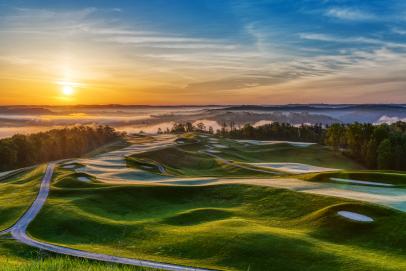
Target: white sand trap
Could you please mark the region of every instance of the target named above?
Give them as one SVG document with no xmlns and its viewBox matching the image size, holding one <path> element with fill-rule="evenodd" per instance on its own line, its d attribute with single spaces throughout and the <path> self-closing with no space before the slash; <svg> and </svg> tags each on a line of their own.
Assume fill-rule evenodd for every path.
<svg viewBox="0 0 406 271">
<path fill-rule="evenodd" d="M 320 172 L 337 170 L 338 169 L 319 167 L 305 164 L 297 163 L 249 163 L 249 164 L 254 166 L 267 168 L 277 170 L 284 171 L 290 173 L 307 173 Z"/>
<path fill-rule="evenodd" d="M 66 169 L 71 169 L 75 168 L 75 165 L 67 165 L 62 168 Z"/>
<path fill-rule="evenodd" d="M 75 172 L 79 173 L 80 172 L 85 172 L 86 171 L 86 167 L 82 167 L 75 169 Z"/>
<path fill-rule="evenodd" d="M 181 140 L 175 141 L 179 144 L 184 144 L 185 142 Z"/>
<path fill-rule="evenodd" d="M 254 145 L 264 145 L 283 144 L 289 144 L 293 146 L 300 147 L 307 147 L 315 144 L 317 143 L 306 142 L 302 142 L 284 141 L 269 141 L 251 140 L 236 140 L 237 142 L 244 143 L 248 143 Z"/>
<path fill-rule="evenodd" d="M 212 149 L 207 149 L 206 151 L 210 153 L 221 153 L 221 151 Z"/>
<path fill-rule="evenodd" d="M 228 146 L 220 144 L 213 144 L 214 147 L 219 148 L 225 149 L 229 147 Z"/>
<path fill-rule="evenodd" d="M 351 183 L 358 184 L 362 184 L 376 186 L 386 186 L 390 187 L 395 186 L 392 184 L 376 182 L 363 181 L 357 180 L 348 179 L 340 178 L 335 178 L 331 177 L 330 180 L 338 182 Z"/>
<path fill-rule="evenodd" d="M 80 181 L 88 183 L 92 182 L 91 181 L 89 178 L 85 177 L 78 177 L 77 179 Z"/>
<path fill-rule="evenodd" d="M 371 217 L 357 213 L 352 212 L 348 211 L 338 211 L 337 214 L 348 219 L 361 222 L 372 222 L 374 221 Z"/>
</svg>

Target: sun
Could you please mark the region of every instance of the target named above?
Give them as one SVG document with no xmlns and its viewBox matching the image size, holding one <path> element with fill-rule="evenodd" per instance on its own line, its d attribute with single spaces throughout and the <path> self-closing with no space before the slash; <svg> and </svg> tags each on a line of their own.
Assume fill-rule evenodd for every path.
<svg viewBox="0 0 406 271">
<path fill-rule="evenodd" d="M 70 85 L 64 85 L 62 88 L 62 93 L 66 96 L 70 96 L 74 94 L 74 88 Z"/>
</svg>

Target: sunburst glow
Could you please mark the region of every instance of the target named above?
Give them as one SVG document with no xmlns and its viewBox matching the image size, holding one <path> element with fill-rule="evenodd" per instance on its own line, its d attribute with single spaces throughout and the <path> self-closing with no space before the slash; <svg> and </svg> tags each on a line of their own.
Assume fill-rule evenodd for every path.
<svg viewBox="0 0 406 271">
<path fill-rule="evenodd" d="M 68 96 L 70 96 L 74 94 L 74 88 L 72 86 L 68 85 L 64 85 L 62 89 L 62 91 L 63 95 Z"/>
</svg>

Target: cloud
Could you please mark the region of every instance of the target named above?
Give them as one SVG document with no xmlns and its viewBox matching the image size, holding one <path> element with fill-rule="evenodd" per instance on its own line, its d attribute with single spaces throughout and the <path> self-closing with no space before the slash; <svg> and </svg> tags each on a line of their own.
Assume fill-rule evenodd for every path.
<svg viewBox="0 0 406 271">
<path fill-rule="evenodd" d="M 354 21 L 367 21 L 374 20 L 377 18 L 374 14 L 364 11 L 356 9 L 348 8 L 333 7 L 325 11 L 324 15 L 330 17 L 339 19 L 343 20 Z"/>
<path fill-rule="evenodd" d="M 387 47 L 400 48 L 406 48 L 406 44 L 371 38 L 365 37 L 359 36 L 361 37 L 346 37 L 336 36 L 320 33 L 300 33 L 299 36 L 302 39 L 307 40 L 311 40 L 327 42 L 343 43 L 356 44 L 365 44 L 383 46 Z"/>
<path fill-rule="evenodd" d="M 392 32 L 396 34 L 402 35 L 406 35 L 406 29 L 403 29 L 395 27 L 396 28 L 392 28 Z"/>
<path fill-rule="evenodd" d="M 382 123 L 390 124 L 395 123 L 399 121 L 406 122 L 406 118 L 400 118 L 395 116 L 393 117 L 388 116 L 384 115 L 380 117 L 375 124 L 384 124 Z"/>
</svg>

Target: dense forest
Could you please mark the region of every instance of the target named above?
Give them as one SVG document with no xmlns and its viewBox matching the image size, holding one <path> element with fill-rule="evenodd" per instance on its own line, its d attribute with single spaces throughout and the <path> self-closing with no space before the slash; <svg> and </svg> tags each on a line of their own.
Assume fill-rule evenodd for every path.
<svg viewBox="0 0 406 271">
<path fill-rule="evenodd" d="M 345 124 L 333 124 L 327 128 L 324 143 L 343 152 L 348 156 L 363 164 L 368 168 L 377 169 L 406 170 L 406 122 L 397 122 L 390 125 L 384 124 L 380 125 L 364 124 L 356 123 L 344 125 Z"/>
<path fill-rule="evenodd" d="M 27 135 L 18 134 L 11 137 L 0 140 L 0 170 L 8 170 L 32 165 L 44 162 L 73 157 L 77 157 L 95 149 L 100 146 L 118 139 L 122 135 L 109 126 L 73 126 L 75 127 L 60 129 L 54 129 L 49 131 Z"/>
<path fill-rule="evenodd" d="M 230 127 L 230 129 L 224 128 L 224 124 L 222 129 L 217 131 L 218 135 L 231 138 L 242 139 L 270 140 L 278 140 L 301 141 L 323 143 L 325 131 L 321 125 L 306 125 L 294 126 L 290 124 L 274 122 L 274 123 L 264 125 L 256 127 L 250 125 L 246 125 L 241 128 L 234 128 Z"/>
<path fill-rule="evenodd" d="M 166 132 L 179 133 L 195 131 L 214 133 L 220 136 L 231 138 L 240 139 L 273 140 L 282 140 L 314 142 L 327 145 L 364 165 L 368 168 L 375 169 L 406 170 L 406 122 L 397 122 L 393 124 L 387 124 L 375 125 L 367 123 L 335 124 L 324 127 L 318 124 L 314 125 L 306 125 L 294 126 L 289 124 L 273 122 L 275 123 L 254 127 L 248 124 L 242 127 L 236 127 L 232 124 L 227 125 L 223 124 L 221 129 L 214 132 L 210 126 L 207 130 L 204 124 L 200 123 L 194 126 L 190 123 L 179 124 L 175 124 L 172 129 Z"/>
</svg>

